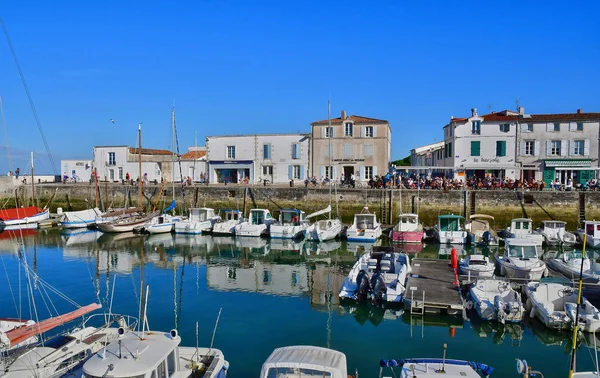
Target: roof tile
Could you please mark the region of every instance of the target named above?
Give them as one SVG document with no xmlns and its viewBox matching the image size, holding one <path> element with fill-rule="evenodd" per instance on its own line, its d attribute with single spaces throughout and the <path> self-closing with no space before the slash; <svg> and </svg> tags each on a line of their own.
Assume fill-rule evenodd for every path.
<svg viewBox="0 0 600 378">
<path fill-rule="evenodd" d="M 183 160 L 192 160 L 199 159 L 206 156 L 206 151 L 204 150 L 202 151 L 190 151 L 180 156 L 180 159 Z"/>
<path fill-rule="evenodd" d="M 154 149 L 142 148 L 141 151 L 142 155 L 171 155 L 172 153 L 171 151 L 159 149 Z M 129 153 L 132 154 L 137 154 L 139 153 L 139 149 L 137 148 L 129 148 Z"/>
</svg>

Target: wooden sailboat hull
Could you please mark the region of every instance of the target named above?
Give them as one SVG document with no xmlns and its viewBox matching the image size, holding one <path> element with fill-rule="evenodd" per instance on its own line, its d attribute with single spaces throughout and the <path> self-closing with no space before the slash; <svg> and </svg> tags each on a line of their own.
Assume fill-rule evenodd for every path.
<svg viewBox="0 0 600 378">
<path fill-rule="evenodd" d="M 100 230 L 104 232 L 110 233 L 131 232 L 136 228 L 144 225 L 154 217 L 158 215 L 158 211 L 153 213 L 142 217 L 133 217 L 122 220 L 97 224 L 96 223 L 96 227 Z"/>
<path fill-rule="evenodd" d="M 0 227 L 6 227 L 19 225 L 24 224 L 36 224 L 42 221 L 49 219 L 49 209 L 40 209 L 34 206 L 31 207 L 15 209 L 0 210 Z"/>
</svg>

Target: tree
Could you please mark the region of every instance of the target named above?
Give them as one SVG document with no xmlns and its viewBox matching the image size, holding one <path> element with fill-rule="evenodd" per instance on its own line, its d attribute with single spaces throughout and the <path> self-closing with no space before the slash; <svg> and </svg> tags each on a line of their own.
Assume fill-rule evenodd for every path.
<svg viewBox="0 0 600 378">
<path fill-rule="evenodd" d="M 410 159 L 410 155 L 402 159 L 394 161 L 391 162 L 392 165 L 399 166 L 410 166 L 411 164 Z"/>
</svg>

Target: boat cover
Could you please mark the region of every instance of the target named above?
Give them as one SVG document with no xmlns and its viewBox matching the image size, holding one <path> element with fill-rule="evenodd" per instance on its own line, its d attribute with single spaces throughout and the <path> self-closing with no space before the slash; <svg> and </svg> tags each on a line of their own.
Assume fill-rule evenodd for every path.
<svg viewBox="0 0 600 378">
<path fill-rule="evenodd" d="M 163 211 L 163 213 L 166 213 L 172 210 L 176 207 L 176 203 L 173 199 L 169 207 L 165 208 Z"/>
<path fill-rule="evenodd" d="M 322 210 L 310 214 L 305 218 L 308 219 L 321 215 L 327 214 L 331 212 L 331 206 L 329 205 L 328 207 Z"/>
<path fill-rule="evenodd" d="M 486 364 L 481 363 L 477 362 L 457 360 L 450 359 L 430 358 L 419 358 L 415 359 L 388 360 L 380 359 L 380 367 L 393 367 L 400 366 L 411 363 L 414 364 L 427 364 L 444 363 L 450 365 L 468 365 L 472 368 L 477 371 L 481 371 L 485 376 L 489 376 L 494 370 L 494 368 Z"/>
<path fill-rule="evenodd" d="M 64 212 L 64 220 L 62 221 L 69 222 L 75 222 L 77 221 L 90 222 L 95 220 L 97 216 L 101 215 L 101 211 L 97 208 L 92 208 L 94 209 L 90 209 L 78 211 Z"/>
<path fill-rule="evenodd" d="M 36 206 L 29 206 L 31 207 L 26 207 L 7 209 L 0 209 L 0 220 L 6 221 L 26 218 L 27 217 L 31 217 L 39 213 L 41 213 L 45 210 L 39 208 Z"/>
<path fill-rule="evenodd" d="M 312 369 L 329 372 L 332 378 L 347 378 L 346 356 L 340 352 L 326 348 L 310 346 L 290 346 L 275 349 L 262 366 L 260 378 L 266 378 L 270 368 L 297 368 Z"/>
</svg>

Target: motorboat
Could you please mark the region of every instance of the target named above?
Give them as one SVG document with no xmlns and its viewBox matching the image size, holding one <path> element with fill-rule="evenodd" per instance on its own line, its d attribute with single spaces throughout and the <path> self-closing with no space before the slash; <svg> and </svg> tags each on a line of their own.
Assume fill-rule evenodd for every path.
<svg viewBox="0 0 600 378">
<path fill-rule="evenodd" d="M 347 230 L 346 235 L 348 241 L 363 242 L 374 242 L 382 236 L 381 224 L 376 220 L 376 214 L 368 212 L 368 207 L 365 206 L 360 214 L 355 214 L 353 223 Z"/>
<path fill-rule="evenodd" d="M 394 243 L 422 243 L 424 236 L 424 229 L 422 225 L 419 221 L 419 218 L 417 214 L 407 213 L 401 213 L 399 216 L 399 221 L 390 232 L 390 237 Z"/>
<path fill-rule="evenodd" d="M 534 232 L 541 235 L 544 239 L 544 243 L 548 245 L 556 245 L 571 246 L 577 243 L 577 237 L 572 233 L 565 230 L 566 222 L 562 221 L 546 221 L 542 221 L 541 226 Z"/>
<path fill-rule="evenodd" d="M 159 215 L 159 213 L 155 211 L 155 212 L 148 214 L 141 214 L 124 218 L 119 218 L 119 219 L 102 223 L 96 223 L 96 227 L 103 232 L 112 233 L 128 232 L 133 230 L 141 226 L 143 226 L 153 218 Z"/>
<path fill-rule="evenodd" d="M 564 252 L 555 258 L 547 259 L 546 263 L 549 268 L 561 274 L 571 280 L 579 280 L 580 276 L 580 272 L 584 283 L 589 284 L 598 284 L 600 280 L 600 264 L 596 263 L 592 264 L 590 260 L 587 256 L 583 257 L 582 251 L 575 251 Z"/>
<path fill-rule="evenodd" d="M 548 328 L 560 330 L 571 329 L 574 323 L 577 308 L 578 294 L 577 290 L 571 287 L 569 282 L 557 282 L 554 280 L 543 280 L 540 282 L 531 282 L 524 287 L 524 292 L 527 297 L 525 310 L 530 311 L 530 317 L 536 317 L 544 323 Z M 586 332 L 595 332 L 600 329 L 600 312 L 583 296 L 579 311 L 579 321 L 578 326 L 581 331 Z"/>
<path fill-rule="evenodd" d="M 278 221 L 270 225 L 269 234 L 271 238 L 280 239 L 295 239 L 304 236 L 309 225 L 307 220 L 305 219 L 306 215 L 304 211 L 296 209 L 279 209 L 279 214 Z"/>
<path fill-rule="evenodd" d="M 351 299 L 360 302 L 369 299 L 376 303 L 387 302 L 391 302 L 400 303 L 406 290 L 406 283 L 408 275 L 411 271 L 410 261 L 408 257 L 405 253 L 395 252 L 393 248 L 387 247 L 373 247 L 371 251 L 362 254 L 351 270 L 341 287 L 339 295 L 340 299 Z"/>
<path fill-rule="evenodd" d="M 271 225 L 276 222 L 268 209 L 250 209 L 249 219 L 235 226 L 235 232 L 236 236 L 244 236 L 257 237 L 269 235 Z"/>
<path fill-rule="evenodd" d="M 260 373 L 260 378 L 285 377 L 315 377 L 346 378 L 348 377 L 346 361 L 346 356 L 341 352 L 321 347 L 309 346 L 288 346 L 275 349 L 263 364 Z"/>
<path fill-rule="evenodd" d="M 139 377 L 144 378 L 169 377 L 173 378 L 194 377 L 214 378 L 227 376 L 229 365 L 221 351 L 215 348 L 197 347 L 180 347 L 181 338 L 175 329 L 168 332 L 161 331 L 135 332 L 121 332 L 119 338 L 109 344 L 84 363 L 81 377 L 104 377 L 109 376 L 113 378 Z"/>
<path fill-rule="evenodd" d="M 535 241 L 541 248 L 543 241 L 543 236 L 534 232 L 533 227 L 533 223 L 532 219 L 526 218 L 516 218 L 511 220 L 511 226 L 506 228 L 506 234 L 511 238 L 526 239 L 530 239 Z"/>
<path fill-rule="evenodd" d="M 379 378 L 383 377 L 384 368 L 390 368 L 393 377 L 412 378 L 430 378 L 442 376 L 446 378 L 475 378 L 488 377 L 492 374 L 494 368 L 486 364 L 476 362 L 450 359 L 445 358 L 446 343 L 444 346 L 444 358 L 411 358 L 396 360 L 389 360 L 381 359 L 379 363 L 380 365 L 380 371 Z"/>
<path fill-rule="evenodd" d="M 177 216 L 173 216 L 169 214 L 159 214 L 148 221 L 138 228 L 135 228 L 134 231 L 143 231 L 147 232 L 151 234 L 158 234 L 171 233 L 174 229 L 175 225 L 181 221 L 181 217 Z"/>
<path fill-rule="evenodd" d="M 491 277 L 494 275 L 495 265 L 488 257 L 481 254 L 472 254 L 474 255 L 469 255 L 464 258 L 460 259 L 458 266 L 459 274 L 467 276 L 470 278 L 487 277 Z"/>
<path fill-rule="evenodd" d="M 210 208 L 191 208 L 189 211 L 189 216 L 187 219 L 176 222 L 174 226 L 174 230 L 176 234 L 199 234 L 209 232 L 211 232 L 214 224 L 221 220 L 220 216 L 216 214 L 214 209 Z"/>
<path fill-rule="evenodd" d="M 322 210 L 310 214 L 305 218 L 308 220 L 320 215 L 329 214 L 329 218 L 327 219 L 319 220 L 315 222 L 307 228 L 305 233 L 306 239 L 314 241 L 324 241 L 336 239 L 341 234 L 343 227 L 342 223 L 339 219 L 331 218 L 331 206 L 329 206 Z"/>
<path fill-rule="evenodd" d="M 577 234 L 581 243 L 584 243 L 584 235 L 585 237 L 585 242 L 588 247 L 595 248 L 595 249 L 600 248 L 600 221 L 591 220 L 593 221 L 584 221 L 584 229 L 578 229 Z"/>
<path fill-rule="evenodd" d="M 49 209 L 45 208 L 43 209 L 36 206 L 31 206 L 29 207 L 24 207 L 8 209 L 0 209 L 0 229 L 8 229 L 12 227 L 17 227 L 21 225 L 36 225 L 43 221 L 44 221 L 50 218 Z"/>
<path fill-rule="evenodd" d="M 493 216 L 484 214 L 474 214 L 469 217 L 469 221 L 464 225 L 468 235 L 468 242 L 474 245 L 498 245 L 498 236 L 496 232 L 493 228 L 495 224 L 495 219 Z M 492 227 L 490 224 L 491 221 Z"/>
<path fill-rule="evenodd" d="M 539 281 L 542 277 L 548 276 L 548 271 L 545 263 L 540 258 L 540 247 L 536 242 L 529 239 L 522 239 L 510 238 L 505 240 L 505 250 L 504 255 L 495 256 L 500 268 L 500 275 L 515 279 Z"/>
<path fill-rule="evenodd" d="M 213 224 L 212 233 L 214 235 L 235 235 L 235 227 L 245 221 L 242 212 L 238 210 L 230 209 L 220 209 L 219 212 L 219 220 Z"/>
<path fill-rule="evenodd" d="M 495 279 L 479 279 L 474 282 L 469 291 L 467 297 L 468 302 L 467 307 L 473 307 L 481 319 L 497 321 L 501 323 L 510 323 L 521 322 L 525 314 L 525 310 L 520 295 L 511 287 L 509 282 Z"/>
<path fill-rule="evenodd" d="M 65 229 L 79 228 L 83 228 L 95 225 L 96 217 L 103 215 L 99 208 L 94 208 L 92 209 L 83 210 L 79 211 L 71 211 L 63 212 L 60 222 L 61 227 Z"/>
<path fill-rule="evenodd" d="M 438 215 L 438 224 L 434 227 L 436 235 L 436 238 L 440 244 L 466 244 L 467 237 L 467 233 L 462 225 L 464 221 L 464 217 L 452 214 Z"/>
</svg>

